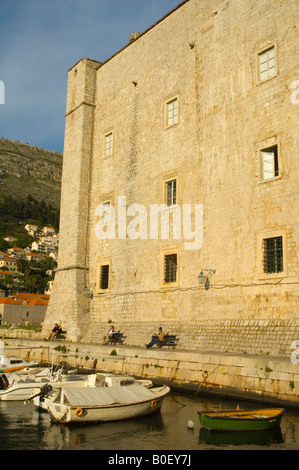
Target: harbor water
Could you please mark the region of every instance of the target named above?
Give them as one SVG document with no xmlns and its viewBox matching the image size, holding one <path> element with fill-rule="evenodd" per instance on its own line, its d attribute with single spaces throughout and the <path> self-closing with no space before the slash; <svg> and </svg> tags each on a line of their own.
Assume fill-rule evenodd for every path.
<svg viewBox="0 0 299 470">
<path fill-rule="evenodd" d="M 0 450 L 7 450 L 110 450 L 119 451 L 136 450 L 140 451 L 153 449 L 158 450 L 190 451 L 217 450 L 299 450 L 299 411 L 287 409 L 282 419 L 281 426 L 271 431 L 263 432 L 213 433 L 201 428 L 198 420 L 197 411 L 235 409 L 238 404 L 236 400 L 227 400 L 209 397 L 198 394 L 191 395 L 173 391 L 165 399 L 160 413 L 149 417 L 120 422 L 83 425 L 65 425 L 51 423 L 49 415 L 45 412 L 37 411 L 32 402 L 26 405 L 22 402 L 8 402 L 0 401 Z M 255 403 L 239 402 L 240 409 L 254 409 L 268 406 Z M 194 428 L 190 427 L 190 423 L 194 422 Z"/>
</svg>

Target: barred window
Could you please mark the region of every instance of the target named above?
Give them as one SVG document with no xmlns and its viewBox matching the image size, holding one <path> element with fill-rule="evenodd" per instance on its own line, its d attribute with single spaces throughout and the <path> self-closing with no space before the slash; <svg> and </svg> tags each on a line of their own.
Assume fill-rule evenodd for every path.
<svg viewBox="0 0 299 470">
<path fill-rule="evenodd" d="M 283 236 L 278 236 L 280 237 L 268 238 L 263 240 L 264 259 L 263 258 L 264 266 L 264 273 L 270 274 L 271 273 L 278 273 L 283 272 Z"/>
<path fill-rule="evenodd" d="M 166 255 L 164 258 L 164 282 L 167 283 L 176 282 L 177 280 L 177 266 L 178 268 L 177 261 L 177 254 L 172 254 L 170 255 Z"/>
<path fill-rule="evenodd" d="M 100 288 L 101 290 L 105 290 L 109 288 L 109 265 L 102 265 L 100 268 Z"/>
</svg>

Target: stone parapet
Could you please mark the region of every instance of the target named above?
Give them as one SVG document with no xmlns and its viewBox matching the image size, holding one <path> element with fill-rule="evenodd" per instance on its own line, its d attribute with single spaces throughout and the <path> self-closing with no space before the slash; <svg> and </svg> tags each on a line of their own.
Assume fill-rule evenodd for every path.
<svg viewBox="0 0 299 470">
<path fill-rule="evenodd" d="M 30 349 L 30 359 L 46 361 L 49 357 L 54 358 L 55 364 L 65 360 L 72 366 L 79 369 L 104 371 L 108 372 L 133 375 L 137 377 L 150 378 L 156 383 L 166 383 L 173 387 L 205 394 L 214 394 L 248 400 L 254 400 L 260 404 L 267 403 L 275 403 L 286 407 L 299 408 L 299 372 L 298 365 L 292 363 L 290 358 L 278 356 L 270 356 L 264 354 L 220 353 L 203 351 L 152 349 L 148 350 L 140 347 L 115 346 L 99 344 L 48 342 L 29 340 L 5 340 L 8 348 L 15 347 L 19 354 L 27 357 Z"/>
</svg>

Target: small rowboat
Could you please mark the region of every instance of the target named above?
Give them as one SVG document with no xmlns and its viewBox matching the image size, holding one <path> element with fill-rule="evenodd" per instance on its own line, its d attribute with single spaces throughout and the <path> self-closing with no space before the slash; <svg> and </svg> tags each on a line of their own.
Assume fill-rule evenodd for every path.
<svg viewBox="0 0 299 470">
<path fill-rule="evenodd" d="M 242 410 L 222 411 L 216 411 L 198 412 L 200 425 L 204 428 L 215 431 L 258 431 L 271 429 L 280 425 L 282 416 L 285 411 L 283 408 L 275 409 L 265 409 L 241 411 Z"/>
</svg>

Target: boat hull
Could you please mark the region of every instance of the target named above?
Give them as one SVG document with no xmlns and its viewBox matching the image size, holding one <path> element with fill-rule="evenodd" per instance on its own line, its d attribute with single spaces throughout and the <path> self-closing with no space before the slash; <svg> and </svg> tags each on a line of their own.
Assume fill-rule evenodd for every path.
<svg viewBox="0 0 299 470">
<path fill-rule="evenodd" d="M 22 401 L 27 399 L 32 396 L 33 393 L 36 388 L 36 384 L 32 383 L 33 384 L 27 384 L 12 386 L 9 387 L 5 390 L 1 390 L 0 393 L 0 400 L 3 401 Z"/>
<path fill-rule="evenodd" d="M 52 421 L 66 424 L 71 423 L 78 423 L 105 422 L 127 420 L 150 415 L 160 411 L 164 397 L 169 393 L 169 388 L 167 387 L 161 393 L 149 400 L 135 403 L 106 405 L 102 406 L 71 406 L 71 405 L 52 402 L 48 404 L 48 410 Z"/>
<path fill-rule="evenodd" d="M 198 412 L 199 422 L 202 427 L 211 431 L 262 431 L 271 429 L 280 426 L 282 416 L 285 411 L 284 409 L 263 409 L 261 410 L 242 411 L 238 412 L 237 411 L 217 412 Z"/>
</svg>

